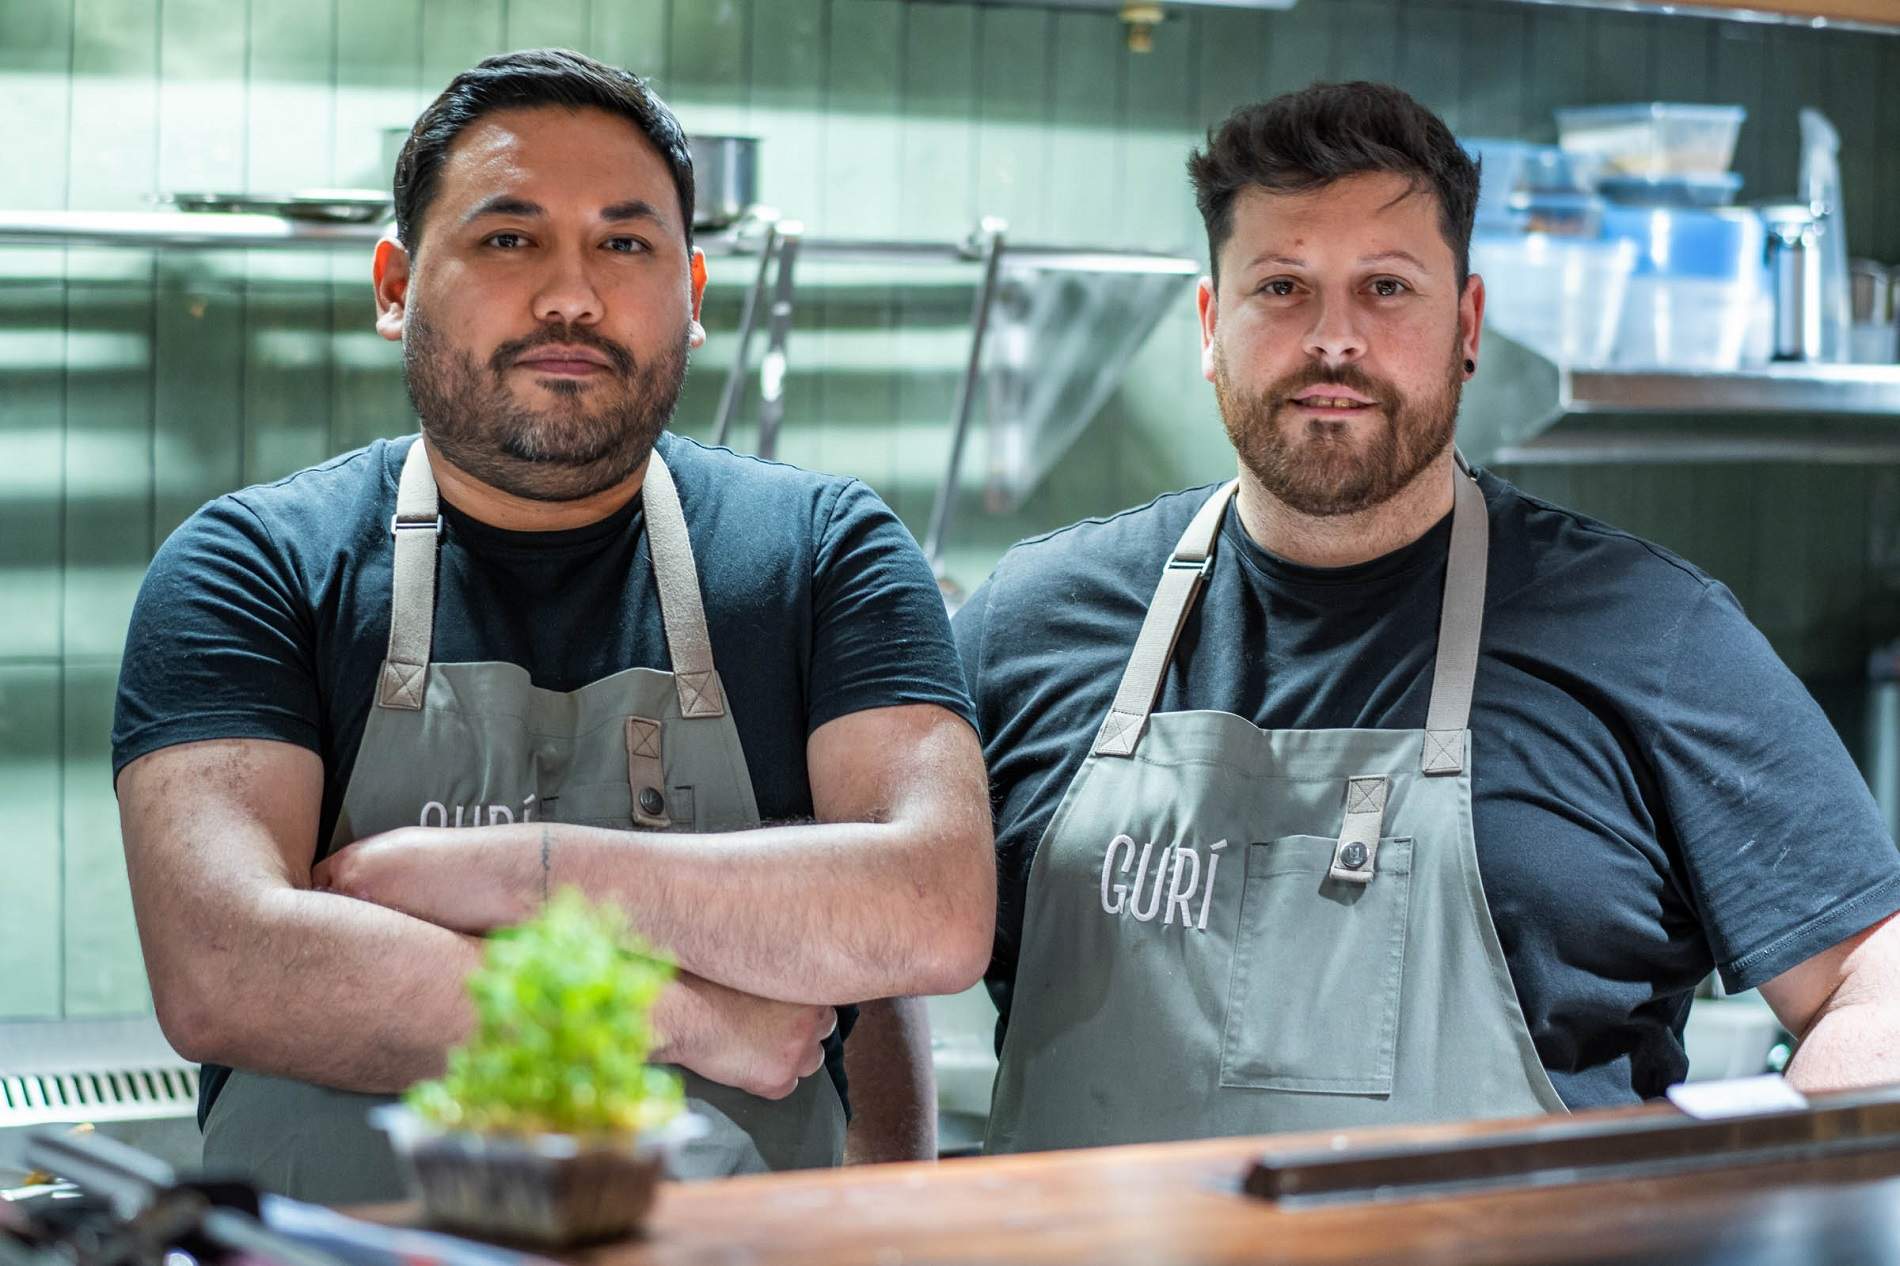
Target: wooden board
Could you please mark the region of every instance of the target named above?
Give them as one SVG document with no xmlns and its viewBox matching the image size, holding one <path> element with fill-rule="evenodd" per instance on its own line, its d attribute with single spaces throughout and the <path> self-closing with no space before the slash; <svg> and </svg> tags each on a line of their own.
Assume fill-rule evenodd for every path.
<svg viewBox="0 0 1900 1266">
<path fill-rule="evenodd" d="M 1737 3 L 1733 0 L 1670 0 L 1676 6 L 1730 11 L 1747 11 L 1810 18 L 1822 18 L 1900 27 L 1900 0 L 1749 0 L 1745 3 Z"/>
<path fill-rule="evenodd" d="M 570 1266 L 750 1266 L 850 1266 L 855 1263 L 1254 1263 L 1672 1263 L 1774 1264 L 1829 1261 L 1900 1263 L 1900 1153 L 1871 1152 L 1826 1161 L 1746 1168 L 1666 1180 L 1629 1181 L 1427 1200 L 1287 1210 L 1240 1193 L 1240 1176 L 1269 1140 L 1230 1139 L 747 1178 L 664 1188 L 643 1239 L 565 1255 Z M 1463 1139 L 1518 1127 L 1521 1121 L 1354 1132 L 1349 1138 L 1392 1143 Z M 1333 1136 L 1318 1133 L 1303 1140 L 1318 1146 Z"/>
</svg>

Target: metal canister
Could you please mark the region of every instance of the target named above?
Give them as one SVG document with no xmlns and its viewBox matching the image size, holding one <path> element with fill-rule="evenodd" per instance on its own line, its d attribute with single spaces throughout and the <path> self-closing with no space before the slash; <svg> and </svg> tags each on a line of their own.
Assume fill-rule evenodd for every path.
<svg viewBox="0 0 1900 1266">
<path fill-rule="evenodd" d="M 1764 205 L 1759 210 L 1766 228 L 1767 265 L 1773 297 L 1775 318 L 1772 358 L 1777 361 L 1812 361 L 1820 358 L 1822 346 L 1822 263 L 1820 247 L 1821 221 L 1812 206 L 1802 203 Z"/>
<path fill-rule="evenodd" d="M 1889 269 L 1878 261 L 1855 259 L 1849 262 L 1852 321 L 1850 337 L 1851 359 L 1862 363 L 1891 364 L 1900 359 L 1900 325 L 1895 308 L 1900 307 L 1900 296 L 1896 296 L 1896 286 L 1900 286 L 1900 269 Z"/>
<path fill-rule="evenodd" d="M 758 200 L 757 171 L 759 141 L 755 138 L 721 135 L 692 135 L 687 139 L 693 160 L 696 189 L 694 227 L 705 229 L 722 228 L 734 222 Z"/>
<path fill-rule="evenodd" d="M 1879 262 L 1866 259 L 1852 259 L 1849 265 L 1853 321 L 1858 324 L 1892 325 L 1895 320 L 1894 287 L 1896 275 L 1900 275 L 1900 270 L 1891 271 Z"/>
</svg>

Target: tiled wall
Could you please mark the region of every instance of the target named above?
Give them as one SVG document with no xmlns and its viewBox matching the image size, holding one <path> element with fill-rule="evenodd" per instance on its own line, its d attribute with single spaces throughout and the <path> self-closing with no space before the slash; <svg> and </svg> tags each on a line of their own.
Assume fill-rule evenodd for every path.
<svg viewBox="0 0 1900 1266">
<path fill-rule="evenodd" d="M 384 126 L 405 124 L 454 71 L 499 48 L 567 44 L 653 75 L 693 129 L 762 135 L 764 196 L 824 234 L 958 238 L 983 214 L 1005 216 L 1018 240 L 1089 242 L 1199 252 L 1200 231 L 1180 170 L 1188 145 L 1236 103 L 1324 76 L 1396 79 L 1470 134 L 1550 137 L 1552 105 L 1652 98 L 1739 101 L 1751 110 L 1738 161 L 1752 195 L 1793 188 L 1796 105 L 1820 103 L 1846 134 L 1849 221 L 1856 252 L 1900 258 L 1900 39 L 1469 0 L 1303 0 L 1290 14 L 1200 11 L 1167 22 L 1148 55 L 1130 55 L 1113 18 L 1083 13 L 868 0 L 0 0 L 0 203 L 9 208 L 139 208 L 163 191 L 287 189 L 378 180 Z M 164 534 L 207 497 L 409 426 L 394 349 L 372 335 L 365 259 L 360 255 L 0 249 L 0 1019 L 118 1014 L 146 1005 L 109 781 L 107 736 L 118 653 L 141 569 Z M 1900 486 L 1891 470 L 1793 468 L 1516 471 L 1520 480 L 1672 543 L 1731 582 L 1798 665 L 1846 673 L 1874 636 L 1894 634 Z M 795 330 L 783 457 L 866 477 L 921 534 L 942 460 L 966 295 L 932 284 L 892 285 L 859 271 L 854 282 L 810 287 Z M 1114 398 L 1043 488 L 1017 513 L 987 516 L 970 496 L 950 556 L 953 575 L 972 584 L 1016 536 L 1217 475 L 1230 460 L 1195 368 L 1186 288 Z M 711 297 L 713 339 L 689 385 L 681 429 L 704 432 L 748 263 L 731 262 Z"/>
</svg>

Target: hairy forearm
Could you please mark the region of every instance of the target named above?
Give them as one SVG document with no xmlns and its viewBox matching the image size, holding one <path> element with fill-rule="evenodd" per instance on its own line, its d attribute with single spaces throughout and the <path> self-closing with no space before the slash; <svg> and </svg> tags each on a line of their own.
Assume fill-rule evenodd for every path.
<svg viewBox="0 0 1900 1266">
<path fill-rule="evenodd" d="M 358 1092 L 394 1093 L 442 1070 L 446 1049 L 463 1038 L 473 1021 L 463 982 L 480 957 L 479 941 L 386 909 L 338 895 L 288 887 L 260 891 L 234 902 L 226 917 L 205 920 L 203 932 L 161 995 L 161 1013 L 181 1014 L 187 1056 Z"/>
<path fill-rule="evenodd" d="M 867 998 L 951 992 L 967 987 L 988 956 L 994 884 L 986 847 L 961 840 L 941 840 L 925 829 L 894 824 L 828 823 L 699 836 L 558 826 L 515 829 L 521 847 L 539 857 L 545 841 L 552 886 L 572 885 L 624 907 L 642 935 L 673 952 L 684 969 L 743 992 L 794 1002 L 837 1004 Z"/>
<path fill-rule="evenodd" d="M 1900 1083 L 1900 999 L 1871 999 L 1830 1007 L 1815 1022 L 1799 1045 L 1785 1073 L 1788 1081 L 1804 1092 L 1821 1092 Z"/>
<path fill-rule="evenodd" d="M 994 923 L 995 883 L 988 802 L 975 735 L 960 719 L 933 705 L 910 705 L 843 717 L 815 730 L 808 747 L 816 822 L 707 835 L 600 828 L 541 822 L 458 829 L 403 827 L 361 839 L 327 858 L 313 873 L 315 883 L 463 932 L 481 933 L 528 918 L 552 891 L 568 885 L 623 907 L 642 935 L 673 954 L 686 971 L 746 995 L 791 1004 L 829 1006 L 873 998 L 957 992 L 976 980 L 989 958 Z"/>
</svg>

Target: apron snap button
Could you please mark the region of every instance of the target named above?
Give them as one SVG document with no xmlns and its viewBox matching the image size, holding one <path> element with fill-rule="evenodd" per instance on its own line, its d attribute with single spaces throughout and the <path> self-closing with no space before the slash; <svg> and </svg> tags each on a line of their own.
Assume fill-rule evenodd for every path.
<svg viewBox="0 0 1900 1266">
<path fill-rule="evenodd" d="M 666 805 L 660 792 L 655 788 L 647 787 L 640 791 L 638 801 L 641 812 L 649 816 L 658 817 Z"/>
<path fill-rule="evenodd" d="M 1367 849 L 1363 843 L 1355 841 L 1346 845 L 1341 853 L 1340 860 L 1344 867 L 1351 870 L 1357 870 L 1365 865 L 1367 858 Z"/>
</svg>

